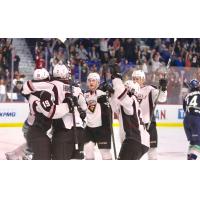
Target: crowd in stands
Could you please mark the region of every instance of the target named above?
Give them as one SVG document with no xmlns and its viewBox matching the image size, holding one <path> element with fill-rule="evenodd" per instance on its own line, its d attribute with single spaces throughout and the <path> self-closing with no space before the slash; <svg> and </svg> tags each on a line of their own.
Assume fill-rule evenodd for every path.
<svg viewBox="0 0 200 200">
<path fill-rule="evenodd" d="M 17 94 L 19 94 L 19 97 L 21 97 L 20 94 L 20 87 L 23 83 L 23 81 L 24 75 L 19 73 L 19 66 L 20 58 L 15 52 L 13 55 L 13 77 L 12 74 L 12 39 L 0 38 L 0 102 L 4 102 L 11 101 L 11 98 L 15 98 L 13 97 L 15 96 L 10 93 L 16 93 L 16 97 L 15 100 L 20 101 L 22 100 L 22 98 L 18 98 Z"/>
<path fill-rule="evenodd" d="M 135 68 L 139 68 L 145 71 L 146 75 L 146 79 L 148 83 L 157 85 L 159 78 L 163 76 L 166 71 L 166 66 L 171 55 L 174 43 L 174 39 L 172 38 L 155 39 L 151 38 L 134 39 L 130 38 L 102 38 L 98 39 L 92 38 L 77 38 L 67 39 L 64 45 L 59 39 L 51 38 L 27 38 L 26 41 L 32 53 L 35 64 L 35 68 L 39 68 L 46 67 L 51 74 L 54 65 L 58 63 L 65 63 L 68 59 L 72 65 L 72 73 L 75 79 L 80 81 L 82 83 L 82 87 L 85 88 L 86 84 L 87 76 L 89 72 L 98 72 L 102 78 L 105 73 L 108 80 L 110 77 L 110 72 L 109 74 L 110 66 L 114 63 L 118 63 L 125 77 L 127 75 Z M 200 39 L 186 38 L 177 39 L 174 54 L 172 58 L 171 66 L 167 74 L 168 82 L 168 103 L 174 104 L 181 103 L 181 97 L 187 90 L 187 82 L 192 78 L 196 78 L 200 80 Z M 10 45 L 7 45 L 8 41 L 1 39 L 8 52 L 4 58 L 9 59 Z M 7 66 L 9 65 L 10 60 L 6 60 Z M 9 69 L 4 66 L 2 67 L 0 63 L 0 68 Z M 0 50 L 0 62 L 2 54 Z"/>
</svg>

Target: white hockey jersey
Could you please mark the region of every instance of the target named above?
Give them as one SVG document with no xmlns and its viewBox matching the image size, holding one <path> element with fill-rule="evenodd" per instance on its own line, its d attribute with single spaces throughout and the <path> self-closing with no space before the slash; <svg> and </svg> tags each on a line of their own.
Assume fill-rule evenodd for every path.
<svg viewBox="0 0 200 200">
<path fill-rule="evenodd" d="M 90 92 L 90 91 L 85 93 L 84 95 L 87 105 L 87 118 L 86 122 L 87 126 L 93 128 L 102 126 L 102 112 L 100 104 L 97 101 L 98 97 L 100 97 L 102 95 L 106 95 L 106 93 L 100 90 L 96 90 L 95 92 Z"/>
<path fill-rule="evenodd" d="M 73 114 L 69 113 L 68 106 L 65 108 L 63 107 L 67 104 L 60 105 L 62 103 L 65 98 L 65 95 L 70 93 L 70 85 L 61 81 L 56 80 L 49 82 L 43 82 L 33 81 L 29 80 L 23 85 L 22 94 L 27 95 L 28 95 L 35 92 L 35 91 L 39 91 L 44 90 L 50 92 L 53 98 L 54 98 L 55 106 L 51 109 L 56 110 L 58 111 L 54 113 L 53 119 L 58 119 L 60 115 L 59 112 L 63 111 L 62 115 L 62 119 L 61 120 L 63 121 L 62 126 L 64 123 L 65 128 L 70 129 L 71 129 L 73 125 L 73 120 L 72 115 Z M 77 97 L 78 99 L 78 103 L 82 109 L 82 110 L 86 110 L 87 106 L 81 90 L 79 87 L 74 87 L 73 85 L 73 95 Z M 80 117 L 80 115 L 77 109 L 77 107 L 75 107 L 74 112 L 75 112 L 76 126 L 81 127 L 83 127 L 83 123 Z M 40 106 L 41 113 L 42 111 L 46 117 L 50 117 L 50 113 L 46 112 L 45 113 Z M 55 105 L 59 105 L 59 106 L 57 106 Z"/>
<path fill-rule="evenodd" d="M 42 107 L 40 103 L 40 99 L 39 96 L 40 92 L 36 92 L 38 93 L 32 94 L 30 95 L 28 100 L 29 106 L 30 111 L 27 119 L 28 124 L 31 126 L 37 127 L 44 131 L 44 132 L 49 130 L 51 128 L 52 120 L 52 119 L 61 118 L 67 112 L 69 112 L 68 104 L 66 103 L 65 103 L 58 105 L 53 104 L 52 106 L 46 107 Z"/>
<path fill-rule="evenodd" d="M 61 81 L 55 80 L 50 83 L 54 84 L 59 92 L 58 98 L 58 102 L 57 103 L 59 104 L 63 102 L 67 93 L 68 95 L 70 92 L 70 85 L 63 82 Z M 72 86 L 73 96 L 77 97 L 78 101 L 78 105 L 80 106 L 82 110 L 86 111 L 87 107 L 85 99 L 82 92 L 80 88 L 78 87 Z M 64 124 L 64 125 L 66 129 L 70 129 L 72 128 L 74 124 L 73 123 L 73 118 L 72 113 L 67 113 L 59 120 L 62 120 L 62 122 L 57 123 L 54 121 L 55 122 L 54 124 L 58 129 L 60 123 Z M 76 127 L 82 127 L 83 129 L 84 125 L 83 122 L 78 111 L 77 107 L 75 107 L 74 110 L 76 123 Z"/>
<path fill-rule="evenodd" d="M 160 95 L 159 92 L 159 90 L 154 87 L 150 85 L 148 85 L 140 88 L 140 92 L 136 94 L 138 101 L 139 101 L 142 112 L 143 118 L 144 123 L 147 124 L 150 120 L 150 116 L 152 115 L 153 109 L 155 105 L 156 98 L 158 97 L 158 102 L 165 102 L 167 99 L 167 91 L 163 92 L 164 91 L 160 91 Z M 158 95 L 158 93 L 159 94 L 159 98 Z"/>
<path fill-rule="evenodd" d="M 121 79 L 117 78 L 114 78 L 112 82 L 115 93 L 111 96 L 110 100 L 110 104 L 112 108 L 112 110 L 118 114 L 121 128 L 125 133 L 125 137 L 131 139 L 132 139 L 148 147 L 149 147 L 149 134 L 146 130 L 142 119 L 140 107 L 138 102 L 134 96 L 130 98 L 127 94 L 127 91 Z"/>
</svg>

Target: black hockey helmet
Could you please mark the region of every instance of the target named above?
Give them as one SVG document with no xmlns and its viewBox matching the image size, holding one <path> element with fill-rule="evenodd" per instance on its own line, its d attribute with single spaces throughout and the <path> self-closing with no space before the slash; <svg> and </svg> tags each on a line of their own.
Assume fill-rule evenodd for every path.
<svg viewBox="0 0 200 200">
<path fill-rule="evenodd" d="M 199 90 L 200 84 L 198 80 L 196 79 L 192 79 L 189 83 L 189 87 L 191 91 Z"/>
</svg>

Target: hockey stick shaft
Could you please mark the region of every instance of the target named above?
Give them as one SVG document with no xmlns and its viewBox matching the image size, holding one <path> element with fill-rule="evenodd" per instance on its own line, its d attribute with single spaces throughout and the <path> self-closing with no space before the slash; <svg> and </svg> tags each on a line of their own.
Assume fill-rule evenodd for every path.
<svg viewBox="0 0 200 200">
<path fill-rule="evenodd" d="M 77 132 L 76 123 L 75 112 L 73 108 L 72 114 L 73 122 L 73 129 L 75 140 L 75 149 L 78 150 L 79 149 L 78 144 L 78 139 Z M 70 82 L 70 92 L 73 97 L 73 85 L 72 87 L 73 81 L 72 74 L 71 72 Z M 70 72 L 71 71 L 70 62 L 68 62 L 68 67 L 70 68 Z M 75 109 L 75 107 L 74 102 L 73 105 Z"/>
<path fill-rule="evenodd" d="M 117 156 L 116 147 L 114 134 L 113 129 L 112 123 L 113 125 L 112 121 L 113 123 L 112 110 L 110 105 L 110 109 L 109 113 L 110 117 L 109 115 L 110 119 L 110 127 L 112 140 L 113 146 L 114 156 L 115 160 L 117 160 Z M 106 71 L 104 67 L 103 74 L 104 82 L 107 82 L 106 75 Z"/>
</svg>

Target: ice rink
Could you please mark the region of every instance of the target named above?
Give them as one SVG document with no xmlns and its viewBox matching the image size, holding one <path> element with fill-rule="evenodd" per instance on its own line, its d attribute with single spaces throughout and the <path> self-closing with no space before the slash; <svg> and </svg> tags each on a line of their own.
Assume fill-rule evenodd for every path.
<svg viewBox="0 0 200 200">
<path fill-rule="evenodd" d="M 169 128 L 159 127 L 158 130 L 158 140 L 159 138 L 158 147 L 158 159 L 161 160 L 185 160 L 186 158 L 186 154 L 188 145 L 183 128 Z M 11 151 L 25 141 L 22 133 L 21 128 L 0 128 L 0 160 L 4 160 L 5 158 L 5 152 Z M 119 152 L 120 147 L 119 136 L 119 129 L 115 126 L 114 131 L 115 139 L 117 151 L 118 154 Z M 97 151 L 97 159 L 101 159 L 100 157 Z M 147 159 L 145 154 L 145 156 L 141 159 Z"/>
</svg>

